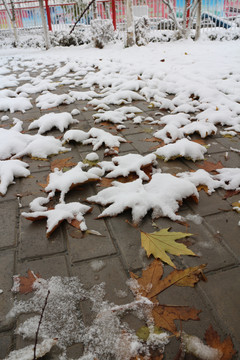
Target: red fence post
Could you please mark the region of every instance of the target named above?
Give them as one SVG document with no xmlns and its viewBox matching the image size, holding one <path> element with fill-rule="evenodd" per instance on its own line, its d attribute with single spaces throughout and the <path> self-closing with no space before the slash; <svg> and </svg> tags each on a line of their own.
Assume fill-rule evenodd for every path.
<svg viewBox="0 0 240 360">
<path fill-rule="evenodd" d="M 45 0 L 46 9 L 47 17 L 49 31 L 52 31 L 51 19 L 50 10 L 48 3 L 48 0 Z"/>
<path fill-rule="evenodd" d="M 114 30 L 116 30 L 116 13 L 115 0 L 112 0 L 112 14 L 113 22 Z"/>
<path fill-rule="evenodd" d="M 186 22 L 186 27 L 187 29 L 189 24 L 190 10 L 190 4 L 191 0 L 187 0 L 187 7 Z"/>
</svg>

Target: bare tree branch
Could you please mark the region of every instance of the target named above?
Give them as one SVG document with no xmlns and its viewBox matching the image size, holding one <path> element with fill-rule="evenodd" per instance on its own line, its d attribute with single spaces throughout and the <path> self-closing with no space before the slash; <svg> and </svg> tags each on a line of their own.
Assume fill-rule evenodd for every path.
<svg viewBox="0 0 240 360">
<path fill-rule="evenodd" d="M 38 335 L 43 316 L 47 303 L 50 292 L 50 290 L 48 290 L 47 295 L 45 299 L 45 302 L 43 307 L 42 310 L 36 333 L 35 339 L 34 350 L 34 355 L 33 360 L 34 360 L 38 359 L 36 357 L 36 351 L 38 339 Z"/>
<path fill-rule="evenodd" d="M 89 4 L 87 6 L 82 12 L 77 20 L 73 26 L 69 34 L 70 36 L 71 34 L 74 30 L 77 24 L 81 19 L 90 7 L 96 0 L 91 0 Z"/>
</svg>

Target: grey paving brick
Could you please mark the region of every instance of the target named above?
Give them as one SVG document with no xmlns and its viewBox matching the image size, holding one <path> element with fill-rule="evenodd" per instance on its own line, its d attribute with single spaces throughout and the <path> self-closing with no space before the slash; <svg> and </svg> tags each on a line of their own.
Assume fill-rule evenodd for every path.
<svg viewBox="0 0 240 360">
<path fill-rule="evenodd" d="M 0 249 L 3 248 L 13 246 L 17 245 L 16 244 L 16 240 L 17 220 L 18 222 L 17 215 L 18 215 L 17 208 L 17 204 L 16 200 L 14 201 L 10 201 L 2 203 L 0 210 L 1 227 L 0 228 Z"/>
<path fill-rule="evenodd" d="M 100 259 L 82 263 L 73 267 L 72 270 L 73 275 L 78 276 L 82 283 L 89 289 L 93 286 L 98 284 L 105 283 L 105 293 L 106 291 L 105 299 L 118 305 L 126 303 L 133 300 L 133 297 L 130 292 L 126 284 L 128 277 L 125 273 L 119 257 L 108 257 L 101 260 Z M 84 320 L 88 325 L 92 320 L 94 316 L 91 310 L 91 306 L 90 302 L 82 302 L 82 306 L 84 313 Z M 95 267 L 99 264 L 99 261 L 102 261 L 102 268 L 98 271 L 94 271 Z M 118 275 L 121 274 L 121 277 Z"/>
<path fill-rule="evenodd" d="M 65 251 L 66 246 L 63 237 L 61 226 L 55 230 L 49 239 L 46 238 L 46 220 L 41 220 L 33 222 L 25 219 L 22 215 L 20 218 L 20 228 L 18 254 L 19 259 L 35 258 L 40 257 L 47 255 L 57 254 Z"/>
<path fill-rule="evenodd" d="M 21 179 L 21 186 L 19 192 L 22 207 L 28 207 L 30 202 L 33 200 L 38 197 L 47 197 L 47 195 L 44 191 L 44 188 L 38 184 L 45 184 L 47 183 L 46 179 L 49 172 L 47 171 L 42 171 L 40 172 L 36 172 L 29 176 L 31 177 Z M 48 162 L 41 162 L 39 165 L 45 166 L 41 169 L 48 170 L 50 169 L 50 163 Z M 47 168 L 44 167 L 46 166 Z"/>
<path fill-rule="evenodd" d="M 239 341 L 240 325 L 239 321 L 240 305 L 239 301 L 240 293 L 240 286 L 239 267 L 238 267 L 224 271 L 219 271 L 218 273 L 214 274 L 208 276 L 208 282 L 204 283 L 200 285 L 202 289 L 205 293 L 207 298 L 211 302 L 213 310 L 221 321 L 221 323 L 224 329 L 226 334 L 230 334 L 235 342 L 236 350 L 240 349 L 239 348 Z"/>
<path fill-rule="evenodd" d="M 65 255 L 58 255 L 54 256 L 46 257 L 40 259 L 34 260 L 29 260 L 31 261 L 26 260 L 22 262 L 17 262 L 16 267 L 16 273 L 21 274 L 21 276 L 27 276 L 27 271 L 30 270 L 40 274 L 42 278 L 47 279 L 53 276 L 69 276 L 69 273 L 66 259 Z"/>
<path fill-rule="evenodd" d="M 88 259 L 92 259 L 113 254 L 115 254 L 116 250 L 110 235 L 107 228 L 104 220 L 95 220 L 100 212 L 97 206 L 95 205 L 91 214 L 86 215 L 85 217 L 88 228 L 89 229 L 98 231 L 103 236 L 99 236 L 90 234 L 86 235 L 85 237 L 79 238 L 81 233 L 80 231 L 69 225 L 67 226 L 68 246 L 70 257 L 72 262 L 76 262 Z"/>
<path fill-rule="evenodd" d="M 0 334 L 0 358 L 3 359 L 8 355 L 11 350 L 12 344 L 12 337 L 11 333 L 2 333 L 4 334 Z"/>
<path fill-rule="evenodd" d="M 4 274 L 4 276 L 1 276 L 0 287 L 0 289 L 4 291 L 3 292 L 0 296 L 0 331 L 2 326 L 5 326 L 6 322 L 6 314 L 8 313 L 12 306 L 13 302 L 13 297 L 11 292 L 12 284 L 12 277 L 14 274 L 14 265 L 15 255 L 14 251 L 3 251 L 1 252 L 0 253 L 0 274 Z"/>
<path fill-rule="evenodd" d="M 215 233 L 217 237 L 223 240 L 226 245 L 233 253 L 238 259 L 240 259 L 239 236 L 239 228 L 238 224 L 239 220 L 239 214 L 232 211 L 228 212 L 224 212 L 217 214 L 212 215 L 205 218 L 206 222 L 208 223 Z"/>
<path fill-rule="evenodd" d="M 215 192 L 210 195 L 209 195 L 203 190 L 202 189 L 199 193 L 199 201 L 197 204 L 194 202 L 189 202 L 189 206 L 194 212 L 199 214 L 202 216 L 206 216 L 211 214 L 215 214 L 221 212 L 222 209 L 229 209 L 229 206 L 226 206 L 226 203 L 219 194 L 218 191 Z"/>
<path fill-rule="evenodd" d="M 126 138 L 127 140 L 132 141 L 132 144 L 135 149 L 141 154 L 149 153 L 149 147 L 150 149 L 153 145 L 154 147 L 156 143 L 154 143 L 143 141 L 147 138 L 151 138 L 152 137 L 151 134 L 145 133 L 137 133 L 139 134 L 127 135 Z"/>
</svg>

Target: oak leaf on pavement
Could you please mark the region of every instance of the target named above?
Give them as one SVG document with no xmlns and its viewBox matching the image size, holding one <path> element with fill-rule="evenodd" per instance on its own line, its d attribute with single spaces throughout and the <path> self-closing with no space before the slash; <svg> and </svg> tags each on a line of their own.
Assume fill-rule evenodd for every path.
<svg viewBox="0 0 240 360">
<path fill-rule="evenodd" d="M 220 360 L 231 360 L 234 355 L 236 352 L 234 348 L 233 343 L 229 335 L 227 338 L 225 338 L 221 343 L 221 340 L 219 334 L 215 331 L 211 325 L 210 325 L 205 334 L 205 340 L 208 346 L 217 349 L 222 353 L 222 358 L 221 356 Z"/>
</svg>

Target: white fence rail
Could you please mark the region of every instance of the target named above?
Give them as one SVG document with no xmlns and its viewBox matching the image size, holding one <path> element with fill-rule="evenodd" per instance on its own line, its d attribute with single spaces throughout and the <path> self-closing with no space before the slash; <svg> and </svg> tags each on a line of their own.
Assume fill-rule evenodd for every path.
<svg viewBox="0 0 240 360">
<path fill-rule="evenodd" d="M 240 0 L 231 1 L 227 0 L 202 0 L 202 22 L 201 27 L 207 30 L 221 28 L 230 30 L 235 28 L 240 25 Z M 151 22 L 152 29 L 157 30 L 174 30 L 174 25 L 169 16 L 169 12 L 168 7 L 164 4 L 162 0 L 133 0 L 133 10 L 135 16 L 148 16 Z M 57 0 L 48 0 L 48 7 L 45 7 L 46 16 L 47 18 L 47 8 L 49 9 L 51 21 L 50 29 L 55 30 L 68 29 L 76 20 L 79 16 L 85 5 L 79 6 L 76 2 L 68 3 L 61 3 Z M 19 0 L 15 0 L 16 20 L 18 29 L 25 30 L 37 28 L 41 28 L 42 25 L 38 1 L 31 0 L 25 1 Z M 97 6 L 91 6 L 82 19 L 80 23 L 88 25 L 93 17 L 105 18 L 112 17 L 112 5 L 111 1 L 103 0 L 97 2 Z M 116 24 L 118 29 L 122 30 L 126 30 L 126 0 L 115 0 L 116 18 Z M 0 31 L 11 31 L 11 22 L 3 4 L 0 0 Z M 175 10 L 178 19 L 181 20 L 183 12 L 184 4 L 185 0 L 173 0 Z M 8 7 L 11 9 L 10 2 Z"/>
</svg>

